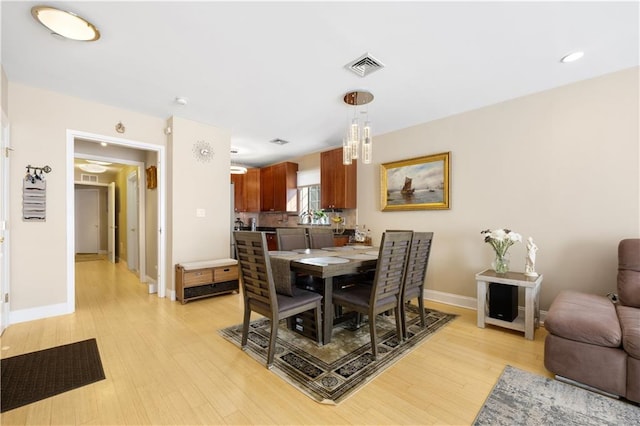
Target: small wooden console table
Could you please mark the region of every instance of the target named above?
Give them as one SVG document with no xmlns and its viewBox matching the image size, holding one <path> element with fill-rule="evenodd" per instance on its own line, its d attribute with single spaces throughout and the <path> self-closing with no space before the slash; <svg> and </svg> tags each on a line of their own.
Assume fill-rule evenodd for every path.
<svg viewBox="0 0 640 426">
<path fill-rule="evenodd" d="M 178 264 L 175 266 L 176 298 L 184 304 L 189 301 L 219 294 L 234 292 L 238 292 L 239 285 L 237 260 L 233 259 L 217 259 L 217 260 L 194 262 Z"/>
<path fill-rule="evenodd" d="M 484 329 L 485 324 L 490 324 L 524 332 L 525 338 L 530 340 L 534 340 L 534 331 L 539 325 L 539 295 L 543 274 L 536 277 L 531 277 L 519 272 L 510 272 L 499 274 L 490 268 L 484 271 L 476 274 L 477 288 L 477 326 Z M 520 315 L 512 322 L 502 320 L 490 317 L 487 312 L 488 311 L 487 298 L 487 287 L 489 283 L 494 283 L 505 284 L 525 288 L 525 314 L 523 319 Z"/>
</svg>

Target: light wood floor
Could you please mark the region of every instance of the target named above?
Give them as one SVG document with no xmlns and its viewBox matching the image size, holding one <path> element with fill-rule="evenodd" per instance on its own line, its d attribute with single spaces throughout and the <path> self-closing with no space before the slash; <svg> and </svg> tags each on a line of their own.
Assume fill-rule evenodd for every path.
<svg viewBox="0 0 640 426">
<path fill-rule="evenodd" d="M 427 306 L 461 315 L 354 395 L 338 406 L 321 405 L 303 395 L 216 333 L 218 329 L 241 322 L 242 314 L 241 296 L 234 294 L 195 301 L 184 305 L 148 294 L 146 287 L 121 264 L 112 265 L 105 261 L 76 263 L 77 309 L 76 314 L 12 325 L 1 336 L 2 358 L 94 337 L 98 343 L 107 379 L 0 415 L 2 424 L 92 424 L 99 425 L 148 424 L 433 424 L 466 425 L 472 422 L 506 364 L 546 376 L 553 377 L 543 368 L 543 341 L 546 334 L 544 328 L 537 329 L 535 341 L 525 340 L 521 333 L 491 327 L 480 329 L 476 327 L 475 311 L 431 302 Z M 476 286 L 472 276 L 468 285 Z"/>
</svg>

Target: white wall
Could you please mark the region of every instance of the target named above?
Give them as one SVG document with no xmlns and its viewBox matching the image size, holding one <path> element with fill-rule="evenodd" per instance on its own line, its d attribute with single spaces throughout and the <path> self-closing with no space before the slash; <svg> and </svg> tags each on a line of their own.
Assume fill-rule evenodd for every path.
<svg viewBox="0 0 640 426">
<path fill-rule="evenodd" d="M 11 298 L 11 318 L 30 318 L 37 314 L 34 309 L 53 314 L 62 312 L 76 301 L 67 301 L 67 253 L 66 186 L 66 133 L 68 129 L 115 137 L 120 137 L 161 146 L 165 144 L 164 120 L 130 111 L 85 101 L 68 96 L 16 83 L 10 81 L 8 102 L 10 106 L 11 138 L 15 150 L 12 157 L 11 183 L 11 227 L 12 231 Z M 52 172 L 47 175 L 47 213 L 46 222 L 22 222 L 21 217 L 21 196 L 24 167 L 29 164 L 36 166 L 50 165 Z M 124 135 L 117 133 L 114 127 L 121 120 L 128 129 Z M 33 258 L 33 246 L 36 241 L 39 247 L 37 259 Z"/>
<path fill-rule="evenodd" d="M 171 289 L 175 289 L 175 275 L 174 268 L 176 263 L 225 258 L 229 258 L 231 229 L 230 220 L 230 180 L 229 176 L 230 154 L 230 135 L 228 131 L 200 123 L 172 116 L 170 123 L 172 131 L 168 146 L 171 159 L 171 198 L 168 204 L 168 211 L 173 225 L 168 236 L 170 251 L 167 264 L 167 276 Z M 213 147 L 213 154 L 208 162 L 198 161 L 193 150 L 194 144 L 200 141 L 207 142 Z M 197 217 L 196 212 L 199 208 L 204 211 L 204 217 Z"/>
<path fill-rule="evenodd" d="M 525 237 L 532 236 L 539 248 L 536 269 L 544 275 L 541 296 L 541 307 L 546 310 L 560 289 L 573 289 L 602 294 L 616 290 L 617 246 L 620 239 L 640 237 L 638 67 L 379 136 L 374 139 L 374 165 L 358 165 L 358 207 L 360 224 L 366 224 L 378 240 L 385 229 L 411 229 L 436 232 L 426 285 L 427 289 L 476 298 L 475 274 L 489 267 L 494 254 L 489 245 L 483 242 L 479 231 L 489 228 L 509 227 Z M 450 210 L 440 211 L 381 212 L 380 207 L 380 163 L 451 151 Z M 525 244 L 518 244 L 510 248 L 512 270 L 524 270 Z"/>
</svg>

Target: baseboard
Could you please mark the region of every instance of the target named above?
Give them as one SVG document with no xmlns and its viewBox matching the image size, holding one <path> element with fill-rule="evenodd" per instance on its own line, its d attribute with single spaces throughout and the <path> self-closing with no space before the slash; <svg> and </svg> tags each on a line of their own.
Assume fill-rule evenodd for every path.
<svg viewBox="0 0 640 426">
<path fill-rule="evenodd" d="M 158 288 L 157 283 L 154 279 L 146 275 L 144 283 L 148 285 L 148 293 L 150 294 L 154 294 L 158 292 Z"/>
<path fill-rule="evenodd" d="M 477 299 L 475 298 L 464 296 L 433 290 L 425 289 L 423 295 L 424 299 L 446 304 L 475 310 L 477 309 Z"/>
<path fill-rule="evenodd" d="M 32 308 L 10 311 L 8 324 L 14 324 L 46 318 L 63 315 L 71 314 L 75 312 L 75 305 L 73 302 L 70 307 L 67 303 L 59 303 L 61 304 L 50 305 Z"/>
<path fill-rule="evenodd" d="M 167 289 L 166 292 L 167 295 L 168 293 L 170 300 L 171 301 L 176 301 L 176 291 L 174 290 Z"/>
<path fill-rule="evenodd" d="M 475 310 L 477 310 L 477 298 L 476 298 L 432 290 L 425 289 L 423 295 L 424 299 L 455 306 Z M 547 311 L 540 310 L 540 324 L 543 325 L 546 317 Z M 524 316 L 524 306 L 518 306 L 519 311 L 518 314 Z"/>
</svg>

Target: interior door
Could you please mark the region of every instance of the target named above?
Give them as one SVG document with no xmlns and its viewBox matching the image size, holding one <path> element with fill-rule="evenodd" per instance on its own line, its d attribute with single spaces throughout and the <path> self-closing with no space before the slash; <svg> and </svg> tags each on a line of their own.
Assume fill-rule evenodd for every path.
<svg viewBox="0 0 640 426">
<path fill-rule="evenodd" d="M 99 212 L 99 191 L 96 189 L 77 189 L 75 192 L 75 212 L 76 242 L 75 253 L 98 253 L 100 240 L 99 232 L 100 230 L 99 225 L 100 221 Z"/>
<path fill-rule="evenodd" d="M 110 263 L 115 263 L 115 235 L 116 231 L 115 218 L 115 182 L 111 182 L 108 186 L 107 214 L 108 215 L 107 219 L 108 227 L 107 233 L 108 253 L 108 259 Z"/>
<path fill-rule="evenodd" d="M 127 180 L 127 233 L 127 265 L 129 270 L 134 271 L 138 271 L 139 248 L 138 209 L 138 184 L 137 173 L 135 172 L 129 174 Z"/>
</svg>

